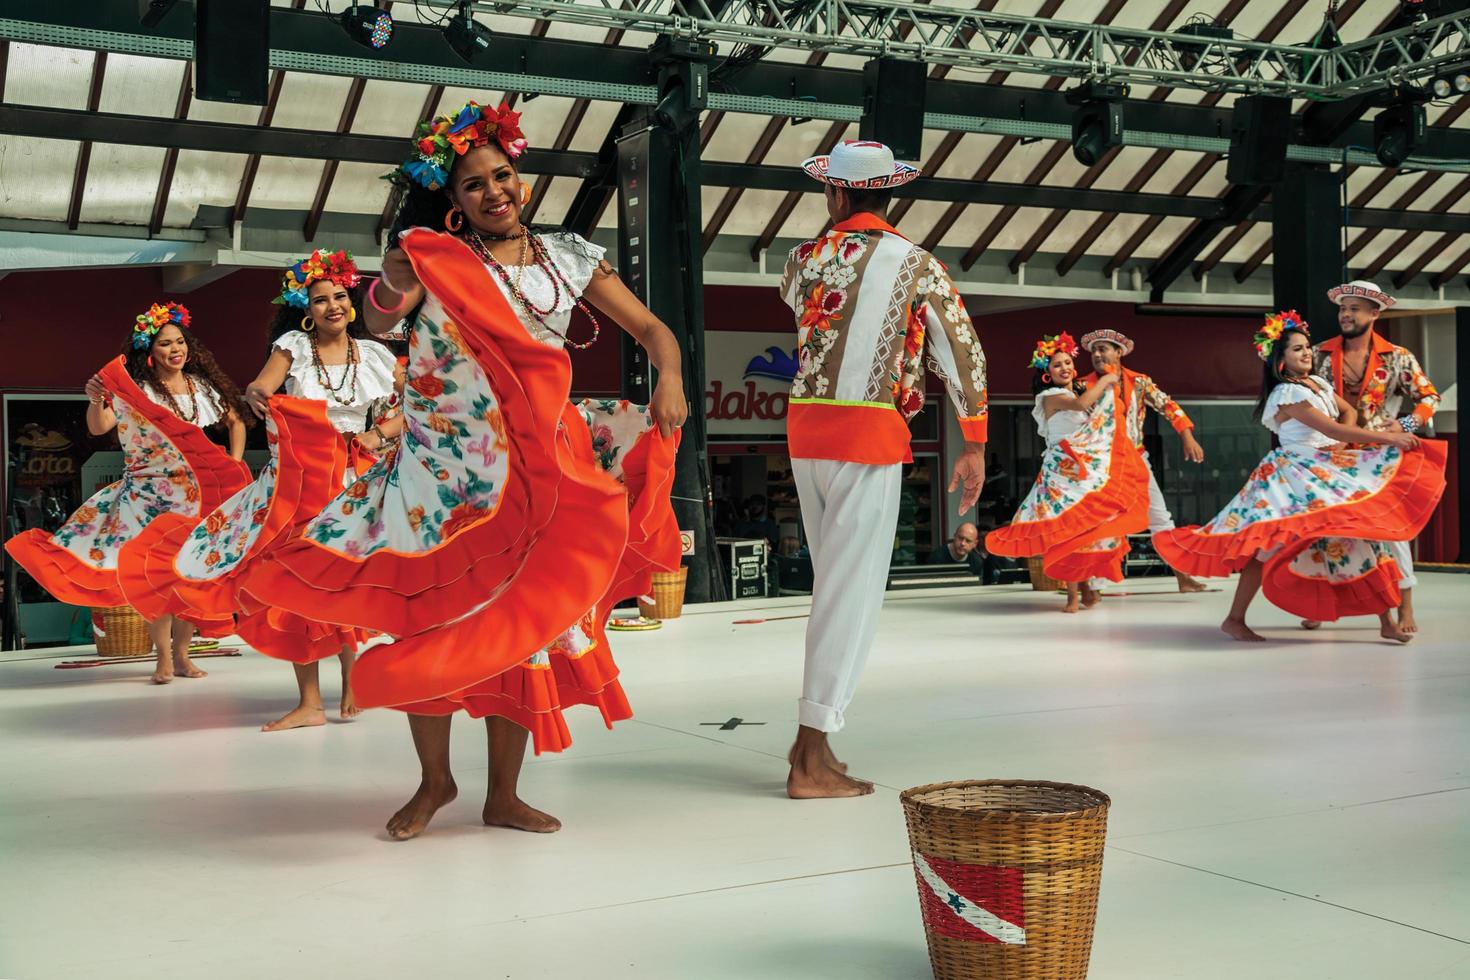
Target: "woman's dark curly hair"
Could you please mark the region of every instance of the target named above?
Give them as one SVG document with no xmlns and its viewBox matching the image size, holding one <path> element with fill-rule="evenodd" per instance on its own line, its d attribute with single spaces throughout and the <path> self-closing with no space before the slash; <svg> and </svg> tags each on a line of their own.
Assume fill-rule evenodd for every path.
<svg viewBox="0 0 1470 980">
<path fill-rule="evenodd" d="M 211 352 L 188 328 L 175 324 L 169 324 L 178 328 L 189 350 L 184 368 L 185 372 L 210 383 L 215 391 L 206 394 L 223 420 L 232 413 L 248 428 L 254 427 L 256 420 L 254 413 L 249 410 L 238 387 L 219 365 Z M 147 348 L 134 348 L 131 336 L 124 346 L 125 364 L 129 376 L 141 387 L 150 386 L 160 388 L 155 371 L 149 362 L 159 334 L 155 334 Z"/>
<path fill-rule="evenodd" d="M 1049 380 L 1043 380 L 1043 376 L 1048 374 L 1049 364 L 1047 368 L 1035 370 L 1032 383 L 1032 390 L 1033 396 L 1039 394 L 1045 389 L 1059 386 Z M 1076 395 L 1081 395 L 1087 390 L 1087 386 L 1082 380 L 1082 370 L 1077 365 L 1077 355 L 1069 354 L 1072 358 L 1076 372 L 1069 388 Z"/>
<path fill-rule="evenodd" d="M 1282 372 L 1281 367 L 1286 349 L 1292 336 L 1299 335 L 1305 338 L 1310 345 L 1310 336 L 1306 331 L 1290 327 L 1286 327 L 1274 343 L 1270 355 L 1263 365 L 1263 376 L 1262 389 L 1252 416 L 1257 422 L 1261 421 L 1266 403 L 1272 393 L 1279 385 L 1292 382 Z"/>
</svg>

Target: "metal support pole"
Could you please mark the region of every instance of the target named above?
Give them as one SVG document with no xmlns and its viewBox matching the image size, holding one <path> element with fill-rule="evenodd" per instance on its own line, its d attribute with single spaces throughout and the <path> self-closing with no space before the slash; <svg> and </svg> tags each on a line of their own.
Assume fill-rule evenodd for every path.
<svg viewBox="0 0 1470 980">
<path fill-rule="evenodd" d="M 1340 201 L 1340 176 L 1328 170 L 1298 166 L 1289 167 L 1285 179 L 1273 188 L 1272 228 L 1274 241 L 1273 288 L 1275 306 L 1280 310 L 1296 309 L 1309 323 L 1314 344 L 1338 334 L 1335 306 L 1327 299 L 1327 290 L 1344 281 Z"/>
<path fill-rule="evenodd" d="M 699 117 L 707 96 L 707 65 L 702 47 L 660 41 L 651 51 L 659 73 L 660 101 L 634 118 L 619 140 L 620 273 L 631 290 L 675 333 L 682 353 L 685 392 L 690 402 L 690 417 L 683 430 L 673 490 L 674 508 L 681 528 L 694 534 L 694 554 L 685 560 L 689 568 L 685 599 L 693 603 L 726 599 L 723 578 L 715 574 L 713 512 L 703 395 L 705 388 Z M 656 381 L 644 351 L 625 341 L 623 349 L 623 395 L 631 400 L 646 402 Z"/>
</svg>

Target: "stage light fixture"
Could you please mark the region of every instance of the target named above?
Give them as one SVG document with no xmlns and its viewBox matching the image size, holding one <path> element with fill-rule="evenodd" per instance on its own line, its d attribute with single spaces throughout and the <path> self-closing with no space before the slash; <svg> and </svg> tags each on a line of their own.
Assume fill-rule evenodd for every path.
<svg viewBox="0 0 1470 980">
<path fill-rule="evenodd" d="M 1426 113 L 1422 104 L 1406 102 L 1401 102 L 1382 109 L 1374 120 L 1375 156 L 1386 168 L 1400 168 L 1422 143 L 1426 135 L 1427 127 Z"/>
<path fill-rule="evenodd" d="M 138 0 L 139 19 L 143 27 L 150 28 L 156 27 L 163 18 L 175 5 L 176 0 Z"/>
<path fill-rule="evenodd" d="M 1428 86 L 1429 91 L 1435 99 L 1445 99 L 1463 95 L 1470 94 L 1470 73 L 1462 71 L 1432 79 Z"/>
<path fill-rule="evenodd" d="M 447 24 L 444 29 L 445 39 L 462 60 L 468 63 L 473 63 L 477 56 L 489 50 L 494 35 L 491 29 L 476 21 L 466 5 L 461 7 L 459 11 Z"/>
<path fill-rule="evenodd" d="M 1109 149 L 1122 145 L 1123 127 L 1123 107 L 1121 103 L 1127 96 L 1129 89 L 1125 84 L 1090 81 L 1066 93 L 1066 101 L 1075 107 L 1072 123 L 1072 145 L 1074 156 L 1081 165 L 1090 167 L 1099 162 Z"/>
<path fill-rule="evenodd" d="M 340 21 L 344 29 L 358 43 L 375 50 L 380 50 L 388 44 L 392 37 L 394 26 L 391 14 L 370 5 L 359 5 L 348 8 L 341 16 Z"/>
</svg>

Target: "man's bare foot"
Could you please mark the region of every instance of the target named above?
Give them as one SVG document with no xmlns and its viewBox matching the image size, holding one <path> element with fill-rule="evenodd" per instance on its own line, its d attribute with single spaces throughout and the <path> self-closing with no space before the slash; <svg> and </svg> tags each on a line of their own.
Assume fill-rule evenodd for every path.
<svg viewBox="0 0 1470 980">
<path fill-rule="evenodd" d="M 1099 604 L 1103 597 L 1101 591 L 1093 588 L 1084 586 L 1082 590 L 1082 604 L 1083 608 L 1092 608 Z"/>
<path fill-rule="evenodd" d="M 323 706 L 310 707 L 299 704 L 281 717 L 263 726 L 261 732 L 276 732 L 289 730 L 305 727 L 315 727 L 325 725 L 325 712 Z"/>
<path fill-rule="evenodd" d="M 1080 607 L 1080 597 L 1075 594 L 1069 594 L 1062 611 L 1069 614 L 1074 614 L 1078 612 Z"/>
<path fill-rule="evenodd" d="M 389 836 L 396 840 L 407 840 L 417 836 L 424 831 L 438 810 L 457 798 L 457 787 L 451 778 L 446 784 L 422 782 L 412 798 L 390 818 L 386 826 Z"/>
<path fill-rule="evenodd" d="M 1403 643 L 1408 643 L 1415 637 L 1410 633 L 1404 630 L 1402 626 L 1389 620 L 1381 622 L 1380 634 L 1383 638 Z"/>
<path fill-rule="evenodd" d="M 176 674 L 188 678 L 202 678 L 208 676 L 206 671 L 194 664 L 187 654 L 179 655 L 175 654 L 174 659 L 174 669 Z"/>
<path fill-rule="evenodd" d="M 553 833 L 559 831 L 562 827 L 560 820 L 551 815 L 530 806 L 515 796 L 508 800 L 487 800 L 482 813 L 482 820 L 488 826 L 496 826 L 536 833 Z"/>
<path fill-rule="evenodd" d="M 787 795 L 793 799 L 845 798 L 869 795 L 875 791 L 872 783 L 856 779 L 826 766 L 820 765 L 812 768 L 800 768 L 793 766 L 787 779 Z"/>
<path fill-rule="evenodd" d="M 1176 577 L 1178 584 L 1178 590 L 1182 593 L 1198 593 L 1206 591 L 1207 585 L 1188 575 L 1181 573 L 1176 573 Z"/>
<path fill-rule="evenodd" d="M 355 699 L 350 688 L 344 690 L 340 704 L 340 717 L 344 720 L 349 720 L 354 718 L 361 714 L 362 709 L 357 706 Z"/>
<path fill-rule="evenodd" d="M 1400 606 L 1398 610 L 1397 622 L 1398 630 L 1406 634 L 1414 634 L 1418 632 L 1418 628 L 1412 606 L 1405 604 Z"/>
<path fill-rule="evenodd" d="M 1300 624 L 1302 629 L 1310 631 L 1315 630 L 1321 627 L 1322 623 L 1321 621 L 1307 619 L 1303 619 Z"/>
<path fill-rule="evenodd" d="M 1243 620 L 1238 621 L 1227 618 L 1221 625 L 1222 631 L 1235 640 L 1246 642 L 1265 642 L 1265 638 L 1250 629 Z"/>
<path fill-rule="evenodd" d="M 823 760 L 828 767 L 844 774 L 848 771 L 848 765 L 837 758 L 829 742 L 823 742 Z M 794 744 L 788 753 L 788 764 L 794 767 L 796 758 L 796 748 Z"/>
</svg>

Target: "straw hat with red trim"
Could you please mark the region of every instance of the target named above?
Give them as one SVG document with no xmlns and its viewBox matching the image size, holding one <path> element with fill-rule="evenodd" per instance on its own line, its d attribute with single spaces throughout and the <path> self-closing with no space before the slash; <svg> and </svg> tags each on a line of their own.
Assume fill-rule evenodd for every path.
<svg viewBox="0 0 1470 980">
<path fill-rule="evenodd" d="M 833 149 L 830 155 L 813 156 L 802 163 L 802 168 L 808 175 L 821 182 L 839 187 L 866 190 L 880 190 L 901 186 L 920 176 L 920 170 L 911 165 L 895 161 L 892 150 L 884 144 L 873 141 L 845 141 Z"/>
<path fill-rule="evenodd" d="M 1134 342 L 1119 331 L 1108 328 L 1085 333 L 1081 339 L 1081 346 L 1090 352 L 1095 344 L 1099 342 L 1108 342 L 1120 347 L 1123 356 L 1130 354 L 1134 348 Z"/>
<path fill-rule="evenodd" d="M 1328 290 L 1327 296 L 1335 304 L 1340 304 L 1343 299 L 1352 298 L 1364 298 L 1376 304 L 1380 310 L 1385 310 L 1393 306 L 1397 300 L 1387 294 L 1371 281 L 1355 280 Z"/>
</svg>

